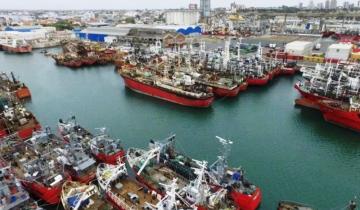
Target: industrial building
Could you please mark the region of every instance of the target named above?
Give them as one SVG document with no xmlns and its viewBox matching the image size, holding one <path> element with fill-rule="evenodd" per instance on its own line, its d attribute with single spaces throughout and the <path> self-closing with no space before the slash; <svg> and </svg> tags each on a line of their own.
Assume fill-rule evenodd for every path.
<svg viewBox="0 0 360 210">
<path fill-rule="evenodd" d="M 170 32 L 176 32 L 178 29 L 170 26 L 156 26 L 152 25 L 132 24 L 125 24 L 123 25 L 119 25 L 115 27 L 90 27 L 80 31 L 79 30 L 75 31 L 75 35 L 79 38 L 97 42 L 120 41 L 133 41 L 135 40 L 141 42 L 154 42 L 157 40 L 162 40 L 165 35 Z"/>
<path fill-rule="evenodd" d="M 166 11 L 165 16 L 166 22 L 167 24 L 184 25 L 194 25 L 198 23 L 200 17 L 200 13 L 196 10 L 190 9 L 176 9 L 174 10 L 170 10 Z"/>
<path fill-rule="evenodd" d="M 330 60 L 337 61 L 341 61 L 339 60 L 346 61 L 350 57 L 352 50 L 352 44 L 338 43 L 337 44 L 333 44 L 329 46 L 326 52 L 325 58 L 330 61 Z"/>
<path fill-rule="evenodd" d="M 206 19 L 210 17 L 211 15 L 211 0 L 200 0 L 200 9 L 201 17 L 202 19 Z"/>
<path fill-rule="evenodd" d="M 287 44 L 286 44 L 285 48 L 285 52 L 291 55 L 296 56 L 306 56 L 311 55 L 314 44 L 312 42 L 304 41 L 294 41 Z"/>
</svg>

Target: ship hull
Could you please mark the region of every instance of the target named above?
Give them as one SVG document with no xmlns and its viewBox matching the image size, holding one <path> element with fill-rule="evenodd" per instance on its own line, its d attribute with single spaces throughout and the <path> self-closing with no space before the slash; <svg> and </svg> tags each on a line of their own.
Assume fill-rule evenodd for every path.
<svg viewBox="0 0 360 210">
<path fill-rule="evenodd" d="M 60 185 L 56 187 L 47 187 L 39 183 L 32 182 L 26 181 L 21 181 L 22 185 L 26 188 L 27 191 L 46 202 L 47 204 L 54 205 L 59 203 L 60 202 L 61 190 L 62 190 L 61 185 Z"/>
<path fill-rule="evenodd" d="M 32 51 L 32 47 L 30 45 L 22 47 L 15 47 L 4 45 L 2 45 L 2 50 L 4 50 L 6 52 L 13 53 L 17 53 L 21 54 L 26 53 L 31 53 Z"/>
<path fill-rule="evenodd" d="M 262 195 L 260 190 L 258 187 L 255 192 L 251 195 L 242 194 L 242 193 L 234 191 L 230 192 L 230 195 L 234 202 L 236 204 L 239 209 L 246 210 L 256 210 L 260 205 L 262 199 Z"/>
<path fill-rule="evenodd" d="M 239 90 L 239 92 L 242 92 L 247 90 L 248 86 L 248 82 L 245 82 L 241 83 L 239 87 L 240 87 Z"/>
<path fill-rule="evenodd" d="M 36 124 L 35 126 L 29 128 L 25 128 L 21 130 L 18 131 L 17 134 L 22 140 L 25 140 L 31 137 L 32 137 L 33 132 L 36 131 L 40 130 L 41 129 L 41 125 L 40 124 Z"/>
<path fill-rule="evenodd" d="M 28 139 L 33 136 L 32 135 L 34 131 L 37 131 L 41 129 L 41 125 L 40 124 L 36 124 L 36 125 L 26 128 L 24 128 L 14 133 L 11 133 L 9 134 L 6 129 L 0 131 L 0 138 L 3 138 L 16 133 L 16 134 L 20 139 L 24 140 Z"/>
<path fill-rule="evenodd" d="M 15 93 L 17 98 L 22 99 L 31 98 L 31 94 L 29 88 L 25 87 L 22 87 L 18 89 Z"/>
<path fill-rule="evenodd" d="M 123 161 L 123 159 L 125 156 L 125 151 L 122 150 L 112 155 L 106 155 L 102 153 L 94 154 L 95 157 L 98 162 L 100 162 L 112 165 L 117 165 L 119 160 Z"/>
<path fill-rule="evenodd" d="M 209 107 L 212 103 L 214 99 L 214 97 L 210 97 L 202 99 L 195 99 L 177 95 L 177 94 L 169 92 L 153 86 L 145 84 L 139 82 L 126 77 L 123 77 L 126 87 L 137 92 L 154 97 L 167 101 L 181 105 L 185 106 L 194 107 Z"/>
<path fill-rule="evenodd" d="M 354 130 L 358 132 L 360 132 L 360 113 L 358 112 L 352 112 L 339 109 L 336 109 L 325 104 L 320 102 L 320 111 L 322 112 L 324 119 L 328 122 L 336 124 L 340 126 Z"/>
<path fill-rule="evenodd" d="M 88 184 L 92 181 L 96 179 L 96 171 L 90 171 L 87 173 L 83 175 L 80 175 L 76 174 L 76 172 L 70 169 L 67 169 L 68 173 L 71 177 L 73 181 L 76 181 L 84 184 Z"/>
<path fill-rule="evenodd" d="M 310 93 L 306 91 L 301 88 L 299 83 L 296 83 L 294 87 L 296 88 L 294 89 L 297 89 L 302 96 L 302 97 L 306 98 L 315 102 L 318 102 L 320 100 L 324 100 L 329 98 L 322 96 L 321 96 L 311 93 Z"/>
<path fill-rule="evenodd" d="M 216 96 L 223 97 L 235 97 L 239 94 L 240 90 L 240 85 L 236 86 L 235 88 L 231 89 L 217 87 L 213 87 L 213 92 Z"/>
<path fill-rule="evenodd" d="M 309 108 L 314 109 L 320 109 L 318 104 L 317 100 L 313 100 L 302 97 L 303 98 L 296 99 L 295 101 L 295 105 Z"/>
<path fill-rule="evenodd" d="M 261 78 L 248 78 L 247 81 L 248 85 L 253 86 L 263 86 L 267 84 L 270 78 L 270 77 L 267 73 L 267 75 Z"/>
<path fill-rule="evenodd" d="M 281 75 L 294 75 L 296 72 L 295 68 L 282 68 L 281 71 Z"/>
</svg>

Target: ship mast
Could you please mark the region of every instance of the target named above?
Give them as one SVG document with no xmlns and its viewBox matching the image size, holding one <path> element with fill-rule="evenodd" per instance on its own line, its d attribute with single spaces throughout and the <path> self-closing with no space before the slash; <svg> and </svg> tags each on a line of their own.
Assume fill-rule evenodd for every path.
<svg viewBox="0 0 360 210">
<path fill-rule="evenodd" d="M 228 38 L 227 40 L 226 38 L 224 50 L 223 63 L 223 70 L 226 70 L 227 68 L 228 63 L 230 59 L 230 38 Z"/>
</svg>

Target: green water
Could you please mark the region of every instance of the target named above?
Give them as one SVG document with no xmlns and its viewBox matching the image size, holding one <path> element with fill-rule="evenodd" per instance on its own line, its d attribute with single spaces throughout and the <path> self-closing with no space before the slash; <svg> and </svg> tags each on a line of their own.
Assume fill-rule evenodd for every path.
<svg viewBox="0 0 360 210">
<path fill-rule="evenodd" d="M 319 112 L 311 110 L 294 108 L 294 99 L 299 96 L 292 86 L 300 77 L 284 77 L 276 79 L 267 87 L 252 88 L 233 99 L 217 99 L 210 109 L 196 109 L 183 107 L 138 94 L 124 88 L 123 80 L 114 72 L 113 66 L 87 68 L 76 70 L 56 66 L 52 59 L 36 51 L 30 55 L 13 55 L 0 52 L 0 71 L 13 71 L 31 88 L 32 100 L 26 105 L 38 118 L 43 126 L 49 125 L 55 128 L 58 118 L 75 115 L 84 126 L 92 129 L 106 126 L 114 137 L 120 138 L 126 147 L 146 147 L 150 138 L 161 139 L 173 133 L 177 134 L 177 140 L 179 149 L 198 159 L 204 159 L 212 162 L 219 152 L 220 146 L 215 138 L 216 135 L 233 140 L 234 142 L 230 158 L 231 166 L 244 166 L 249 179 L 261 187 L 263 194 L 262 210 L 275 209 L 279 200 L 294 200 L 314 205 L 320 210 L 341 209 L 356 195 L 360 195 L 360 134 L 324 122 Z"/>
</svg>

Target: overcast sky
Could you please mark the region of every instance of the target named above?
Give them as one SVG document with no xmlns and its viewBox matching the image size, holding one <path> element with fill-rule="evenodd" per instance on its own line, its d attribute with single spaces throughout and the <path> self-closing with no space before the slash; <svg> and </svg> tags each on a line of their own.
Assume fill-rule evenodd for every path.
<svg viewBox="0 0 360 210">
<path fill-rule="evenodd" d="M 0 0 L 0 9 L 142 9 L 173 8 L 186 7 L 190 3 L 199 3 L 200 0 Z M 235 2 L 243 4 L 247 6 L 266 6 L 264 7 L 273 6 L 287 5 L 291 6 L 298 5 L 302 1 L 306 6 L 310 0 L 240 0 L 212 0 L 212 7 L 228 7 L 231 2 Z M 324 0 L 314 0 L 314 3 L 326 1 Z M 350 2 L 355 2 L 355 0 L 350 0 Z"/>
</svg>

